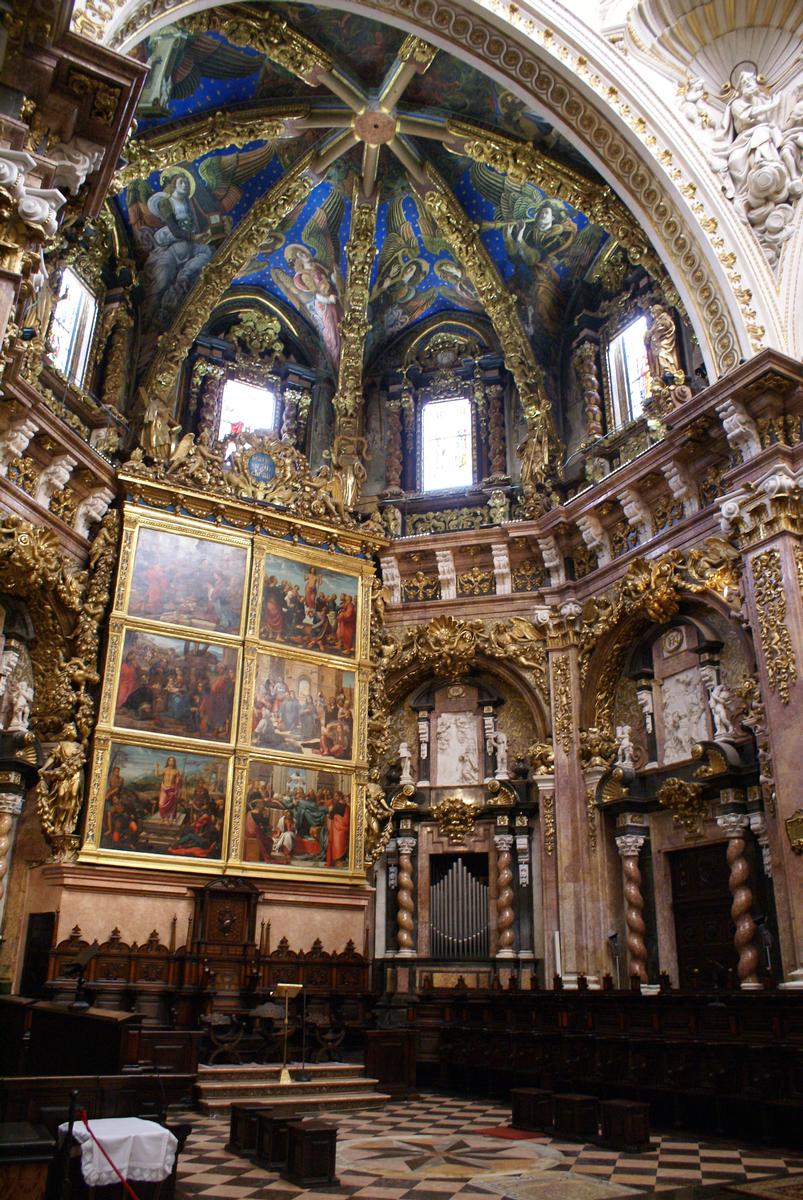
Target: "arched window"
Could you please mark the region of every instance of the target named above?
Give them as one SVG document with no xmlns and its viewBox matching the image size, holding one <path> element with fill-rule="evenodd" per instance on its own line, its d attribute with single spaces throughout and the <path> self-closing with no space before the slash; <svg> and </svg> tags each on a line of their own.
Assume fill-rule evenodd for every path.
<svg viewBox="0 0 803 1200">
<path fill-rule="evenodd" d="M 48 334 L 49 354 L 56 369 L 77 387 L 81 387 L 84 381 L 97 313 L 97 301 L 93 293 L 70 267 L 66 267 L 62 274 L 59 296 L 54 305 Z"/>
<path fill-rule="evenodd" d="M 225 381 L 222 393 L 218 436 L 221 441 L 244 431 L 277 434 L 279 408 L 277 392 L 272 386 L 261 383 L 253 383 L 233 375 Z"/>
<path fill-rule="evenodd" d="M 619 428 L 638 418 L 642 414 L 644 403 L 648 396 L 649 368 L 644 340 L 647 329 L 646 317 L 640 316 L 627 325 L 608 342 L 607 359 L 611 406 L 614 427 Z"/>
<path fill-rule="evenodd" d="M 475 461 L 472 402 L 468 396 L 430 398 L 421 407 L 420 470 L 420 490 L 427 492 L 470 487 L 475 481 Z"/>
</svg>

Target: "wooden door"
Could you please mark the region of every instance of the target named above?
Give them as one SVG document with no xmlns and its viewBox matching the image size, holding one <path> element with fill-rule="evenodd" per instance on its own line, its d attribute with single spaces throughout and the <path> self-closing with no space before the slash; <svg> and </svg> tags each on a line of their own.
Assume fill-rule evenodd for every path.
<svg viewBox="0 0 803 1200">
<path fill-rule="evenodd" d="M 733 942 L 733 926 L 730 914 L 731 900 L 728 884 L 729 872 L 726 859 L 726 843 L 718 843 L 670 853 L 673 904 L 680 988 L 690 988 L 693 981 L 693 970 L 698 969 L 703 987 L 723 986 L 729 968 L 736 968 L 738 959 Z"/>
</svg>

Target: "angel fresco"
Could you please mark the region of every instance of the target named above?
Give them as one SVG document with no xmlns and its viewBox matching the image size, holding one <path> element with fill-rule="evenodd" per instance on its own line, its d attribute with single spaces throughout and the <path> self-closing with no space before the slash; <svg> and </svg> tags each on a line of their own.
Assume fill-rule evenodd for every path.
<svg viewBox="0 0 803 1200">
<path fill-rule="evenodd" d="M 340 326 L 343 316 L 341 297 L 342 283 L 339 261 L 340 230 L 345 212 L 345 200 L 339 189 L 332 188 L 324 201 L 305 224 L 301 235 L 302 241 L 288 244 L 284 250 L 284 261 L 290 272 L 276 268 L 271 272 L 272 280 L 286 297 L 308 312 L 323 341 L 328 357 L 335 368 L 338 364 L 340 355 Z"/>
<path fill-rule="evenodd" d="M 143 327 L 152 335 L 168 328 L 178 309 L 206 264 L 211 260 L 215 248 L 230 232 L 233 222 L 232 212 L 242 197 L 243 187 L 271 162 L 275 154 L 275 142 L 266 142 L 254 149 L 206 157 L 197 167 L 174 166 L 163 171 L 155 191 L 148 180 L 137 180 L 127 188 L 125 200 L 136 245 L 143 264 L 141 278 L 144 293 Z"/>
<path fill-rule="evenodd" d="M 494 206 L 494 217 L 482 223 L 481 230 L 500 230 L 503 236 L 505 251 L 516 267 L 512 283 L 523 297 L 533 299 L 533 322 L 549 332 L 558 332 L 562 313 L 562 299 L 558 264 L 577 238 L 578 228 L 562 202 L 545 198 L 539 190 L 527 183 L 519 183 L 481 164 L 472 164 L 471 181 L 483 197 Z"/>
<path fill-rule="evenodd" d="M 138 115 L 146 117 L 161 117 L 170 115 L 170 102 L 188 100 L 205 80 L 219 80 L 249 77 L 262 69 L 264 61 L 261 56 L 249 50 L 228 45 L 226 41 L 211 34 L 193 35 L 175 25 L 162 30 L 145 41 L 144 53 L 150 69 L 138 108 Z"/>
<path fill-rule="evenodd" d="M 402 196 L 397 196 L 388 206 L 387 229 L 377 260 L 377 274 L 369 299 L 376 305 L 374 319 L 381 322 L 387 334 L 395 333 L 422 316 L 437 298 L 438 292 L 437 285 L 419 289 L 430 273 L 430 264 L 421 254 L 421 246 L 413 225 L 404 213 Z"/>
</svg>

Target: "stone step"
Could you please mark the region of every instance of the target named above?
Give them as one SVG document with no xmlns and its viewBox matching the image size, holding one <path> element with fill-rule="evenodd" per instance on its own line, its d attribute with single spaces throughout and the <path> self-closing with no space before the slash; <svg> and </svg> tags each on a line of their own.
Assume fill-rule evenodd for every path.
<svg viewBox="0 0 803 1200">
<path fill-rule="evenodd" d="M 248 1078 L 256 1077 L 268 1080 L 279 1080 L 282 1068 L 282 1064 L 256 1064 L 210 1066 L 201 1064 L 198 1069 L 198 1080 Z M 304 1066 L 303 1070 L 314 1078 L 344 1078 L 359 1077 L 364 1073 L 364 1069 L 360 1064 L 342 1063 L 314 1064 L 309 1063 Z M 293 1062 L 288 1064 L 288 1069 L 292 1071 L 302 1069 L 301 1063 Z"/>
<path fill-rule="evenodd" d="M 375 1088 L 378 1083 L 377 1079 L 364 1077 L 345 1080 L 328 1079 L 294 1080 L 289 1084 L 279 1085 L 278 1080 L 266 1081 L 258 1080 L 198 1081 L 196 1087 L 198 1096 L 211 1097 L 225 1095 L 236 1097 L 243 1095 L 261 1095 L 274 1092 L 278 1087 L 283 1092 L 292 1087 L 302 1092 L 369 1091 Z"/>
<path fill-rule="evenodd" d="M 350 1111 L 383 1106 L 391 1100 L 391 1095 L 377 1092 L 369 1092 L 356 1094 L 346 1093 L 330 1093 L 314 1095 L 283 1094 L 289 1090 L 286 1085 L 281 1096 L 262 1094 L 259 1098 L 259 1106 L 285 1111 L 305 1112 L 326 1111 Z M 211 1115 L 227 1116 L 232 1102 L 238 1102 L 236 1097 L 209 1099 L 199 1097 L 196 1107 L 202 1112 Z"/>
</svg>

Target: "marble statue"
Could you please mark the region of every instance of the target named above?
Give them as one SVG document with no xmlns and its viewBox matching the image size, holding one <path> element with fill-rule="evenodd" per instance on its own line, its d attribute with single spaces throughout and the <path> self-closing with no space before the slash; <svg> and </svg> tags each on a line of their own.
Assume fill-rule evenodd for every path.
<svg viewBox="0 0 803 1200">
<path fill-rule="evenodd" d="M 734 710 L 736 699 L 728 687 L 723 682 L 713 684 L 709 691 L 709 704 L 714 726 L 714 739 L 733 737 L 736 733 L 734 718 Z"/>
<path fill-rule="evenodd" d="M 476 719 L 471 713 L 439 713 L 437 720 L 436 734 L 437 756 L 437 785 L 479 784 L 480 780 Z"/>
<path fill-rule="evenodd" d="M 740 70 L 733 84 L 733 96 L 726 108 L 711 155 L 711 164 L 720 176 L 725 196 L 732 201 L 741 219 L 754 229 L 772 265 L 777 265 L 781 244 L 792 235 L 793 202 L 803 191 L 800 159 L 797 152 L 796 131 L 799 121 L 796 103 L 785 121 L 781 96 L 770 92 L 760 81 L 755 66 L 749 65 Z"/>
<path fill-rule="evenodd" d="M 14 684 L 10 694 L 10 701 L 11 719 L 8 726 L 9 731 L 23 733 L 28 731 L 31 707 L 33 702 L 34 692 L 33 686 L 24 677 L 19 677 Z"/>
<path fill-rule="evenodd" d="M 508 738 L 505 732 L 497 728 L 495 729 L 491 739 L 494 748 L 496 765 L 495 776 L 496 780 L 505 780 L 509 779 L 508 761 Z"/>
<path fill-rule="evenodd" d="M 616 727 L 616 736 L 618 744 L 616 762 L 617 766 L 633 769 L 634 761 L 635 746 L 631 738 L 631 726 L 626 724 Z"/>
<path fill-rule="evenodd" d="M 0 700 L 4 697 L 10 679 L 19 660 L 19 650 L 15 648 L 5 649 L 0 657 Z"/>
<path fill-rule="evenodd" d="M 398 751 L 401 768 L 400 785 L 410 785 L 414 783 L 412 772 L 412 755 L 406 742 L 401 742 Z"/>
</svg>

